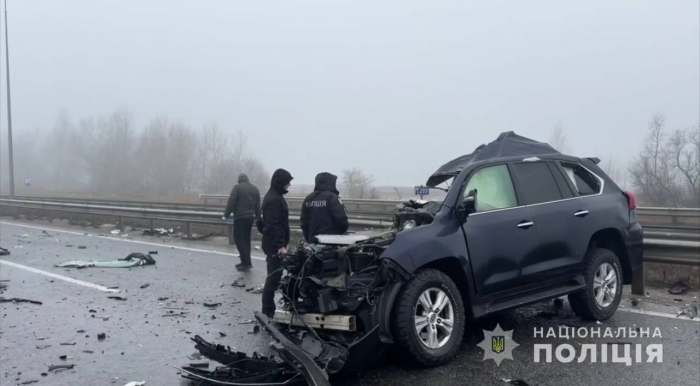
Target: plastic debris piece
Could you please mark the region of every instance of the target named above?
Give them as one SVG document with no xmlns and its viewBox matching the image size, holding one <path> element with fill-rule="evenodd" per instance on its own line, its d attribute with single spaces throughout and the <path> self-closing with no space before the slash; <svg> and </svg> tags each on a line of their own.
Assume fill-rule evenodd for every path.
<svg viewBox="0 0 700 386">
<path fill-rule="evenodd" d="M 221 303 L 208 303 L 204 302 L 203 305 L 206 307 L 213 308 L 217 307 L 221 305 Z"/>
<path fill-rule="evenodd" d="M 114 235 L 117 235 L 121 233 L 121 231 L 117 229 L 113 230 L 110 233 Z"/>
<path fill-rule="evenodd" d="M 242 288 L 246 287 L 246 285 L 244 279 L 245 278 L 239 277 L 231 284 L 234 287 L 238 287 Z"/>
<path fill-rule="evenodd" d="M 147 288 L 151 285 L 147 283 L 142 285 L 141 284 L 140 288 L 143 289 Z"/>
<path fill-rule="evenodd" d="M 106 339 L 106 334 L 104 333 L 98 333 L 97 337 L 99 338 L 97 339 L 101 341 Z"/>
<path fill-rule="evenodd" d="M 135 380 L 124 385 L 125 386 L 142 386 L 146 384 L 146 382 L 144 381 L 136 382 Z"/>
<path fill-rule="evenodd" d="M 36 348 L 39 349 L 45 349 L 51 347 L 51 345 L 37 345 Z"/>
<path fill-rule="evenodd" d="M 127 298 L 126 297 L 118 296 L 108 296 L 109 299 L 111 299 L 123 301 L 127 300 Z"/>
<path fill-rule="evenodd" d="M 60 345 L 67 346 L 73 346 L 77 344 L 74 342 L 72 343 L 60 343 Z"/>
<path fill-rule="evenodd" d="M 65 364 L 61 365 L 50 365 L 48 371 L 52 371 L 62 369 L 73 369 L 75 365 L 76 364 Z"/>
<path fill-rule="evenodd" d="M 79 247 L 78 245 L 78 249 L 87 249 L 87 246 L 80 245 Z"/>
<path fill-rule="evenodd" d="M 688 282 L 681 280 L 679 280 L 673 284 L 668 290 L 669 293 L 676 295 L 680 295 L 690 290 L 691 288 L 690 284 Z"/>
</svg>

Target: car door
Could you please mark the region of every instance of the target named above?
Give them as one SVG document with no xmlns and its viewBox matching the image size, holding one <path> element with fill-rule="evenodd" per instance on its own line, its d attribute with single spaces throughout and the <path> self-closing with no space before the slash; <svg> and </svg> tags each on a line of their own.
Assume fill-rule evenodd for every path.
<svg viewBox="0 0 700 386">
<path fill-rule="evenodd" d="M 532 216 L 527 208 L 519 204 L 508 164 L 499 164 L 477 169 L 464 183 L 463 198 L 476 189 L 475 212 L 468 215 L 462 225 L 465 236 L 478 298 L 498 297 L 501 292 L 511 290 L 519 284 L 520 270 L 523 261 L 529 259 L 537 246 L 537 235 Z"/>
<path fill-rule="evenodd" d="M 562 281 L 570 280 L 576 273 L 580 272 L 581 252 L 577 242 L 582 236 L 579 228 L 578 218 L 572 206 L 576 204 L 573 199 L 573 193 L 565 182 L 564 177 L 553 163 L 539 161 L 513 163 L 517 189 L 532 215 L 537 227 L 538 246 L 537 252 L 522 261 L 521 270 L 522 279 L 526 282 L 539 283 L 543 286 Z"/>
</svg>

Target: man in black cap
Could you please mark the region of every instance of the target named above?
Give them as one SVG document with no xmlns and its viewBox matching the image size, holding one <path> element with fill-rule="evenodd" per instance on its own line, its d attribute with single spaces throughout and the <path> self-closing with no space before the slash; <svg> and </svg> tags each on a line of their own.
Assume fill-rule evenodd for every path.
<svg viewBox="0 0 700 386">
<path fill-rule="evenodd" d="M 255 220 L 260 218 L 260 194 L 258 189 L 250 183 L 247 174 L 241 173 L 238 178 L 238 184 L 234 186 L 229 197 L 227 206 L 222 219 L 227 220 L 232 213 L 234 216 L 234 241 L 240 255 L 241 263 L 236 265 L 237 271 L 246 271 L 252 268 L 251 251 L 251 232 Z"/>
<path fill-rule="evenodd" d="M 293 178 L 289 172 L 283 169 L 277 169 L 272 175 L 270 187 L 263 200 L 262 209 L 262 217 L 257 223 L 258 230 L 263 234 L 262 241 L 262 247 L 266 257 L 268 275 L 262 292 L 262 313 L 273 318 L 276 307 L 274 301 L 275 293 L 279 286 L 282 274 L 281 258 L 279 255 L 287 252 L 286 247 L 290 239 L 289 216 L 288 206 L 284 196 L 287 192 Z"/>
<path fill-rule="evenodd" d="M 304 239 L 308 242 L 316 242 L 315 236 L 322 234 L 341 235 L 347 231 L 349 226 L 346 209 L 339 197 L 339 193 L 336 187 L 337 176 L 326 172 L 322 172 L 317 175 L 315 179 L 315 186 L 314 191 L 306 197 L 302 205 L 300 218 Z"/>
</svg>

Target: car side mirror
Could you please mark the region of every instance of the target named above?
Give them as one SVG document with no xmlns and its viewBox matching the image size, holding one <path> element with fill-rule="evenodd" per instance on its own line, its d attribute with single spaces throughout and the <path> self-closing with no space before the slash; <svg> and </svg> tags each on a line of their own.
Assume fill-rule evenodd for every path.
<svg viewBox="0 0 700 386">
<path fill-rule="evenodd" d="M 477 190 L 473 189 L 473 190 L 469 191 L 466 197 L 465 197 L 460 205 L 458 205 L 458 211 L 459 215 L 462 220 L 466 220 L 466 217 L 470 214 L 476 212 L 476 208 Z"/>
</svg>

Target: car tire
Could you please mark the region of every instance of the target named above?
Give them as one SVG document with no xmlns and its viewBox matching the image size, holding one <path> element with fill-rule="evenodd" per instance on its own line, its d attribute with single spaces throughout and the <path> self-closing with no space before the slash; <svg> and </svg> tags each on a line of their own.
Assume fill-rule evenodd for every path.
<svg viewBox="0 0 700 386">
<path fill-rule="evenodd" d="M 463 302 L 458 288 L 449 276 L 437 269 L 426 269 L 418 272 L 403 288 L 397 298 L 392 314 L 392 323 L 394 340 L 406 359 L 426 367 L 440 366 L 450 361 L 455 357 L 463 338 L 465 323 L 465 314 Z"/>
<path fill-rule="evenodd" d="M 599 321 L 609 319 L 616 311 L 622 298 L 623 280 L 621 265 L 618 257 L 611 250 L 600 248 L 594 248 L 588 254 L 584 264 L 584 277 L 587 285 L 584 290 L 569 295 L 569 302 L 575 314 L 583 319 Z"/>
</svg>

